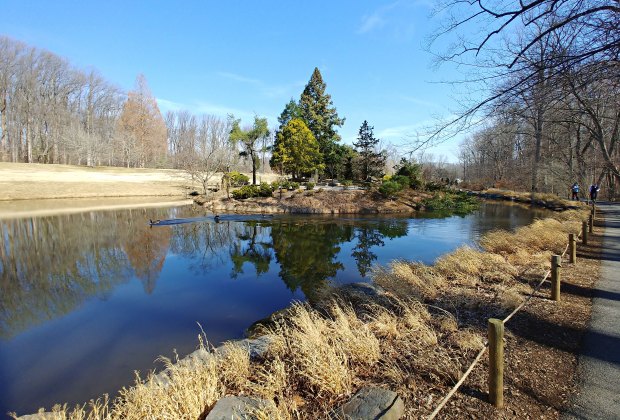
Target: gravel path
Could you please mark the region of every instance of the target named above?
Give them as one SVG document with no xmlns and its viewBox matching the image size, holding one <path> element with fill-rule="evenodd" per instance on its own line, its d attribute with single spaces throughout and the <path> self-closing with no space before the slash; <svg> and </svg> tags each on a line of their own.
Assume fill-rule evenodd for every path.
<svg viewBox="0 0 620 420">
<path fill-rule="evenodd" d="M 591 324 L 585 336 L 579 360 L 579 378 L 580 392 L 572 409 L 564 417 L 570 419 L 620 419 L 620 204 L 598 204 L 605 213 L 606 220 L 604 233 L 601 278 L 596 285 L 594 293 Z"/>
</svg>

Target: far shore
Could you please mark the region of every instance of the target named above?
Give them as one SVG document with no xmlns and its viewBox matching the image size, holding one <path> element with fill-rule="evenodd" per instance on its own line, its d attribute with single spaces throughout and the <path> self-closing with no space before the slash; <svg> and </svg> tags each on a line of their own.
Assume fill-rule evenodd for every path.
<svg viewBox="0 0 620 420">
<path fill-rule="evenodd" d="M 107 167 L 90 167 L 69 165 L 29 164 L 0 162 L 0 219 L 36 217 L 92 211 L 187 205 L 193 203 L 188 194 L 198 189 L 183 171 L 164 169 L 150 169 Z"/>
<path fill-rule="evenodd" d="M 110 197 L 88 198 L 64 199 L 25 200 L 9 201 L 0 201 L 0 220 L 5 219 L 9 219 L 33 217 L 39 217 L 95 211 L 115 210 L 139 208 L 164 207 L 173 207 L 186 205 L 190 205 L 194 202 L 190 199 L 183 199 L 158 196 L 154 197 Z"/>
</svg>

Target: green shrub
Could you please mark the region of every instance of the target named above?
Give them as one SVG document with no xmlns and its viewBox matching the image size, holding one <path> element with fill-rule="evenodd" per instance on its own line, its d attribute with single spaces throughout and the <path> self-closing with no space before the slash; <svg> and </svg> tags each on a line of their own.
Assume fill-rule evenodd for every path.
<svg viewBox="0 0 620 420">
<path fill-rule="evenodd" d="M 271 184 L 273 190 L 280 188 L 287 190 L 295 190 L 299 189 L 300 184 L 298 182 L 294 182 L 284 179 L 279 179 L 281 180 L 273 181 Z"/>
<path fill-rule="evenodd" d="M 267 182 L 263 182 L 259 185 L 247 185 L 233 191 L 232 194 L 233 198 L 238 199 L 243 199 L 257 197 L 271 197 L 273 192 L 273 188 Z"/>
<path fill-rule="evenodd" d="M 353 185 L 353 184 L 352 180 L 344 180 L 340 183 L 343 185 L 344 189 L 346 189 L 351 186 Z"/>
<path fill-rule="evenodd" d="M 422 174 L 422 170 L 421 165 L 417 164 L 412 161 L 408 161 L 407 159 L 403 158 L 398 165 L 395 165 L 396 173 L 392 180 L 397 176 L 403 176 L 409 178 L 409 187 L 413 189 L 418 189 L 422 187 L 423 183 Z"/>
<path fill-rule="evenodd" d="M 442 191 L 446 189 L 444 185 L 440 183 L 432 181 L 433 182 L 427 182 L 425 186 L 425 188 L 426 190 L 431 192 Z"/>
<path fill-rule="evenodd" d="M 404 188 L 400 183 L 393 181 L 386 181 L 379 187 L 379 191 L 384 197 L 389 198 L 393 197 L 395 195 Z"/>
<path fill-rule="evenodd" d="M 236 190 L 232 191 L 232 194 L 233 198 L 238 199 L 244 199 L 258 196 L 258 187 L 254 185 L 246 185 Z"/>
<path fill-rule="evenodd" d="M 427 210 L 439 212 L 453 213 L 462 215 L 467 214 L 475 210 L 479 207 L 479 202 L 475 197 L 467 195 L 466 193 L 454 193 L 448 192 L 446 193 L 436 193 L 433 197 L 423 200 L 422 204 Z"/>
<path fill-rule="evenodd" d="M 265 182 L 261 182 L 259 187 L 258 188 L 258 195 L 262 197 L 271 197 L 274 190 L 269 184 Z"/>
<path fill-rule="evenodd" d="M 402 188 L 409 187 L 411 181 L 409 177 L 402 175 L 395 175 L 391 177 L 391 179 L 387 181 L 390 182 L 395 182 L 401 185 Z"/>
<path fill-rule="evenodd" d="M 309 182 L 307 183 L 306 184 L 306 190 L 313 190 L 315 186 L 315 183 L 313 182 Z"/>
<path fill-rule="evenodd" d="M 225 175 L 229 178 L 231 185 L 232 186 L 243 186 L 248 184 L 249 182 L 249 177 L 236 171 L 233 171 L 228 173 Z"/>
</svg>

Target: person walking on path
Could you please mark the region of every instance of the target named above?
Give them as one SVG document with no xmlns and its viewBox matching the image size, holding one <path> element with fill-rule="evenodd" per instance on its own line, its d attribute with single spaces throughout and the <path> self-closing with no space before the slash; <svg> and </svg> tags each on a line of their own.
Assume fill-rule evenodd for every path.
<svg viewBox="0 0 620 420">
<path fill-rule="evenodd" d="M 578 376 L 579 391 L 573 406 L 562 417 L 572 419 L 620 419 L 620 204 L 598 203 L 605 216 L 605 225 L 600 279 L 595 285 L 592 309 L 592 315 L 589 327 L 585 334 L 579 357 Z"/>
<path fill-rule="evenodd" d="M 578 195 L 580 188 L 578 183 L 576 182 L 572 185 L 571 189 L 572 193 L 572 200 L 579 200 Z"/>
<path fill-rule="evenodd" d="M 594 204 L 596 201 L 597 196 L 600 189 L 600 187 L 595 183 L 591 185 L 589 190 L 590 198 L 591 203 Z"/>
</svg>

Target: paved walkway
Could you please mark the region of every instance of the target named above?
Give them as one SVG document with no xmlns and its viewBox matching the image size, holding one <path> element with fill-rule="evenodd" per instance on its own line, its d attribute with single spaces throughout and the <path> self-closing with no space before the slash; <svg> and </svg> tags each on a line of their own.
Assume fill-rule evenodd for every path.
<svg viewBox="0 0 620 420">
<path fill-rule="evenodd" d="M 589 331 L 585 335 L 578 368 L 580 392 L 571 411 L 564 416 L 570 419 L 620 419 L 620 204 L 598 204 L 605 213 L 606 220 L 604 234 L 601 276 L 594 292 L 592 315 Z"/>
</svg>

